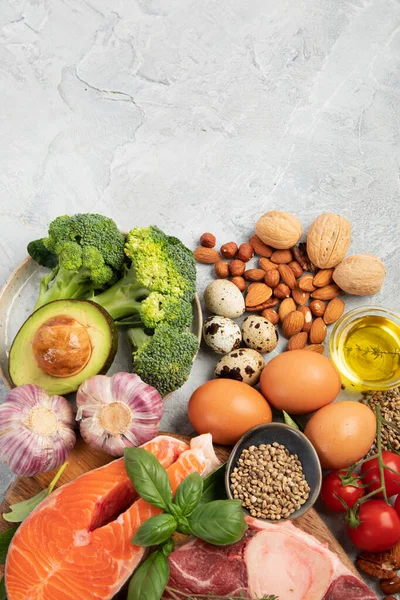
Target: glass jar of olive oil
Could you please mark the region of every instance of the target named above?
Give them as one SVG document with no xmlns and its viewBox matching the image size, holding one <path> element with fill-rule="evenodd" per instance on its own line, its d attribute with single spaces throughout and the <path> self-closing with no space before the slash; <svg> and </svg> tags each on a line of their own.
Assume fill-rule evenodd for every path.
<svg viewBox="0 0 400 600">
<path fill-rule="evenodd" d="M 400 385 L 400 316 L 386 308 L 373 306 L 367 306 L 355 309 L 343 315 L 337 322 L 332 331 L 330 339 L 330 350 L 332 359 L 340 373 L 352 386 L 364 390 L 388 389 Z"/>
</svg>

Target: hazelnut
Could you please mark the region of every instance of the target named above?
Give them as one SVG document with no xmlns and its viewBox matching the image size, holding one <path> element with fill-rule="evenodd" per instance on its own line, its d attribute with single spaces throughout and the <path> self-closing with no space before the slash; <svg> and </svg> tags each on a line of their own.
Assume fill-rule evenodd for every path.
<svg viewBox="0 0 400 600">
<path fill-rule="evenodd" d="M 275 287 L 274 292 L 275 297 L 281 299 L 290 297 L 291 293 L 291 291 L 289 287 L 285 284 L 281 283 Z"/>
<path fill-rule="evenodd" d="M 242 276 L 245 270 L 245 263 L 241 260 L 235 259 L 233 260 L 232 260 L 229 266 L 229 269 L 232 276 Z"/>
<path fill-rule="evenodd" d="M 254 255 L 254 250 L 252 246 L 248 243 L 242 243 L 239 247 L 237 258 L 244 262 L 248 262 Z"/>
<path fill-rule="evenodd" d="M 216 244 L 216 238 L 213 234 L 206 232 L 201 235 L 200 240 L 200 245 L 203 247 L 210 248 L 214 248 Z"/>
<path fill-rule="evenodd" d="M 233 277 L 232 277 L 231 281 L 239 290 L 243 292 L 246 288 L 246 282 L 243 277 L 239 276 L 235 276 Z"/>
<path fill-rule="evenodd" d="M 219 260 L 218 262 L 214 264 L 214 268 L 216 276 L 221 279 L 227 278 L 229 275 L 229 264 L 223 260 Z"/>
<path fill-rule="evenodd" d="M 222 246 L 221 247 L 220 251 L 223 257 L 228 258 L 233 258 L 237 255 L 238 248 L 237 244 L 234 242 L 231 242 L 227 243 Z"/>
</svg>

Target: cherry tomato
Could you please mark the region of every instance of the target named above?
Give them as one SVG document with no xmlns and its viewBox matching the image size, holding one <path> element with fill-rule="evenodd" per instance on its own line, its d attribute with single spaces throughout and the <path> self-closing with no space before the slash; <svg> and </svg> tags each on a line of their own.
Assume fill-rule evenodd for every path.
<svg viewBox="0 0 400 600">
<path fill-rule="evenodd" d="M 382 500 L 369 500 L 362 504 L 358 516 L 361 523 L 354 529 L 347 525 L 348 534 L 354 544 L 359 548 L 368 552 L 382 552 L 393 548 L 400 539 L 400 519 L 394 508 Z"/>
<path fill-rule="evenodd" d="M 396 499 L 395 503 L 394 504 L 394 508 L 399 516 L 400 518 L 400 494 Z"/>
<path fill-rule="evenodd" d="M 351 484 L 343 485 L 338 473 L 345 475 L 346 471 L 338 471 L 336 470 L 331 472 L 323 478 L 321 490 L 321 499 L 326 506 L 331 510 L 338 513 L 342 513 L 346 512 L 346 509 L 340 501 L 337 496 L 341 497 L 348 507 L 352 508 L 358 499 L 364 496 L 364 489 Z M 351 473 L 355 480 L 354 483 L 361 486 L 362 482 L 358 477 L 356 473 Z"/>
<path fill-rule="evenodd" d="M 384 469 L 384 477 L 387 495 L 389 497 L 400 493 L 400 456 L 390 451 L 383 451 L 382 456 L 384 464 L 391 469 L 399 473 L 399 475 L 387 469 Z M 381 481 L 378 462 L 378 459 L 373 459 L 362 464 L 361 471 L 363 476 L 363 480 L 367 485 L 369 490 L 372 491 L 377 490 L 381 485 Z M 377 497 L 382 498 L 383 494 L 380 492 Z"/>
</svg>

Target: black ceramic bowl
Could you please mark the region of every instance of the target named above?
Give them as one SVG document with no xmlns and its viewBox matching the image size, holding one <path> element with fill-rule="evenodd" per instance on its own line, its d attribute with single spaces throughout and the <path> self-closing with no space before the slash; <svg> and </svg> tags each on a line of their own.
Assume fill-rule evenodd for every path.
<svg viewBox="0 0 400 600">
<path fill-rule="evenodd" d="M 303 433 L 296 429 L 283 423 L 277 423 L 273 422 L 254 427 L 245 433 L 235 446 L 227 462 L 225 481 L 226 492 L 229 498 L 233 498 L 230 488 L 230 475 L 238 460 L 242 451 L 252 445 L 269 444 L 276 442 L 285 446 L 291 454 L 297 454 L 302 464 L 304 474 L 310 488 L 310 494 L 306 502 L 296 511 L 291 514 L 287 519 L 295 519 L 301 516 L 311 508 L 317 499 L 320 492 L 322 477 L 321 466 L 316 451 L 308 439 Z M 243 508 L 246 513 L 249 514 L 247 510 Z"/>
</svg>

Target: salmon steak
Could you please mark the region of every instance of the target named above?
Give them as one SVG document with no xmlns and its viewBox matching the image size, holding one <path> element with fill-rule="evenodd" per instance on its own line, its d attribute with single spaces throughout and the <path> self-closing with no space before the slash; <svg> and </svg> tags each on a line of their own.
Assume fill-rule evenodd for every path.
<svg viewBox="0 0 400 600">
<path fill-rule="evenodd" d="M 8 600 L 109 600 L 116 594 L 144 558 L 146 549 L 132 544 L 132 537 L 143 522 L 162 511 L 138 497 L 126 472 L 123 459 L 119 459 L 85 474 L 56 490 L 29 515 L 16 532 L 9 549 L 5 569 L 5 582 Z M 190 445 L 168 436 L 160 436 L 141 446 L 154 455 L 167 471 L 173 492 L 190 473 L 197 472 L 205 476 L 220 464 L 214 452 L 211 435 L 206 434 L 193 439 Z"/>
</svg>

